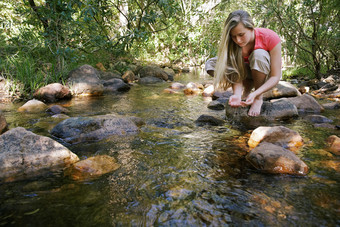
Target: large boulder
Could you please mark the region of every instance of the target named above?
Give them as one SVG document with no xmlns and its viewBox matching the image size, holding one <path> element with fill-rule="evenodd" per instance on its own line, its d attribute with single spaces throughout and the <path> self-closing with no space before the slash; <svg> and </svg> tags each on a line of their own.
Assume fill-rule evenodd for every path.
<svg viewBox="0 0 340 227">
<path fill-rule="evenodd" d="M 280 146 L 271 143 L 263 142 L 252 150 L 246 155 L 246 159 L 257 169 L 266 172 L 270 173 L 274 173 L 298 175 L 307 175 L 309 167 L 298 157 L 292 152 Z"/>
<path fill-rule="evenodd" d="M 27 101 L 23 106 L 22 106 L 18 108 L 18 111 L 21 112 L 33 113 L 37 113 L 45 111 L 48 107 L 46 104 L 38 100 L 35 99 Z"/>
<path fill-rule="evenodd" d="M 62 139 L 66 142 L 72 144 L 89 141 L 98 141 L 111 136 L 117 135 L 121 136 L 128 135 L 133 135 L 138 133 L 138 127 L 131 118 L 117 116 L 112 114 L 105 115 L 101 115 L 92 117 L 75 117 L 69 118 L 61 122 L 54 127 L 51 132 L 52 135 Z"/>
<path fill-rule="evenodd" d="M 168 75 L 164 70 L 157 66 L 146 66 L 142 68 L 141 68 L 138 73 L 140 77 L 140 78 L 149 77 L 154 77 L 159 78 L 166 81 L 170 78 L 169 77 Z"/>
<path fill-rule="evenodd" d="M 51 84 L 48 84 L 48 85 L 41 88 L 36 91 L 33 96 L 37 99 L 42 101 L 46 103 L 52 103 L 56 102 L 60 100 L 66 99 L 70 99 L 72 96 L 71 91 L 65 86 L 59 83 L 55 83 Z"/>
<path fill-rule="evenodd" d="M 295 86 L 288 82 L 284 81 L 280 81 L 275 87 L 268 91 L 263 94 L 265 100 L 266 99 L 276 99 L 284 97 L 291 97 L 300 96 L 301 94 Z"/>
<path fill-rule="evenodd" d="M 299 112 L 315 113 L 319 113 L 323 111 L 324 109 L 324 107 L 317 102 L 313 97 L 307 94 L 303 94 L 303 95 L 291 98 L 287 98 L 289 102 L 290 102 L 296 106 Z"/>
<path fill-rule="evenodd" d="M 11 181 L 41 175 L 48 171 L 58 170 L 68 166 L 78 161 L 79 160 L 78 156 L 73 153 L 68 149 L 59 143 L 47 137 L 37 135 L 21 127 L 20 127 L 9 130 L 0 136 L 0 178 L 4 181 Z"/>
<path fill-rule="evenodd" d="M 92 157 L 82 160 L 76 163 L 71 166 L 65 171 L 65 175 L 69 176 L 74 180 L 86 180 L 101 176 L 102 175 L 113 171 L 119 168 L 120 166 L 113 157 L 106 155 L 100 155 Z"/>
<path fill-rule="evenodd" d="M 103 94 L 104 88 L 102 83 L 101 82 L 100 78 L 100 74 L 98 70 L 89 65 L 83 65 L 73 70 L 69 73 L 67 83 L 71 90 L 74 95 L 94 96 L 98 96 Z"/>
<path fill-rule="evenodd" d="M 248 142 L 249 147 L 253 148 L 255 147 L 262 142 L 267 142 L 271 143 L 287 148 L 295 150 L 295 148 L 299 147 L 303 145 L 303 139 L 298 132 L 295 131 L 290 129 L 283 126 L 265 127 L 262 126 L 255 129 L 252 133 Z"/>
<path fill-rule="evenodd" d="M 290 102 L 284 99 L 277 100 L 270 101 L 264 101 L 262 107 L 260 116 L 254 117 L 249 116 L 248 113 L 250 106 L 246 107 L 242 107 L 234 108 L 227 104 L 225 106 L 227 119 L 237 122 L 241 123 L 251 128 L 255 128 L 272 121 L 279 120 L 284 120 L 293 118 L 298 116 L 298 112 L 296 106 Z M 226 102 L 228 103 L 228 99 Z"/>
<path fill-rule="evenodd" d="M 1 134 L 7 130 L 8 129 L 8 125 L 6 120 L 4 116 L 0 110 L 0 134 Z"/>
</svg>

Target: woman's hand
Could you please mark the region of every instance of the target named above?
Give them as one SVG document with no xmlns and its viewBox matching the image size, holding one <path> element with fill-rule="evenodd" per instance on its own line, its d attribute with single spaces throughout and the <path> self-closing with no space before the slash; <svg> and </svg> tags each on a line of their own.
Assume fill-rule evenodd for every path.
<svg viewBox="0 0 340 227">
<path fill-rule="evenodd" d="M 257 95 L 253 92 L 249 94 L 245 101 L 241 101 L 241 105 L 244 106 L 252 105 L 257 96 L 255 96 Z"/>
<path fill-rule="evenodd" d="M 241 102 L 241 96 L 239 95 L 233 95 L 231 96 L 230 96 L 228 104 L 232 107 L 238 107 L 242 105 Z"/>
</svg>

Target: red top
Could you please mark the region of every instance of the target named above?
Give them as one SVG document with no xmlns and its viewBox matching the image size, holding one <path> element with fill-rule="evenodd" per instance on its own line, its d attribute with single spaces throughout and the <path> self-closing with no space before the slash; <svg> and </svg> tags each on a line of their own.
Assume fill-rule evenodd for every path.
<svg viewBox="0 0 340 227">
<path fill-rule="evenodd" d="M 256 28 L 254 29 L 255 33 L 255 43 L 254 50 L 259 49 L 263 49 L 269 52 L 270 51 L 281 41 L 279 36 L 273 31 L 269 29 L 265 28 Z M 245 57 L 244 58 L 245 62 L 249 62 L 248 59 L 249 56 Z"/>
</svg>

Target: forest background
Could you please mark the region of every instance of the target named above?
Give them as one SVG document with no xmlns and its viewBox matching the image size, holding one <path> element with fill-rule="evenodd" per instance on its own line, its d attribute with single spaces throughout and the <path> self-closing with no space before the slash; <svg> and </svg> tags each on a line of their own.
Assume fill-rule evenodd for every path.
<svg viewBox="0 0 340 227">
<path fill-rule="evenodd" d="M 178 63 L 193 66 L 202 66 L 208 58 L 216 56 L 219 41 L 223 24 L 229 13 L 237 9 L 243 9 L 251 14 L 257 27 L 267 27 L 277 32 L 281 36 L 284 72 L 283 77 L 301 76 L 319 80 L 326 72 L 339 68 L 339 16 L 340 0 L 260 0 L 256 1 L 214 0 L 207 1 L 201 0 L 21 0 L 1 0 L 0 5 L 0 77 L 14 81 L 9 88 L 13 93 L 19 89 L 30 95 L 38 88 L 53 82 L 64 82 L 69 71 L 83 64 L 95 65 L 100 62 L 109 70 L 126 70 L 112 63 L 122 60 L 129 62 L 137 61 L 171 65 Z"/>
</svg>

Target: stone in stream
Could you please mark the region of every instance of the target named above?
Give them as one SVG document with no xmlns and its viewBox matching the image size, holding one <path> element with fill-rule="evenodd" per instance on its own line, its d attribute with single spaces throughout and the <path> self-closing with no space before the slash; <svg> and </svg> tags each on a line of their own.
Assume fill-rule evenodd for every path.
<svg viewBox="0 0 340 227">
<path fill-rule="evenodd" d="M 21 112 L 33 113 L 37 113 L 45 111 L 48 107 L 46 104 L 38 100 L 35 99 L 27 101 L 23 106 L 22 106 L 18 108 L 18 111 Z"/>
<path fill-rule="evenodd" d="M 73 95 L 90 96 L 97 96 L 102 95 L 104 91 L 104 87 L 100 79 L 100 72 L 96 69 L 93 67 L 89 65 L 83 65 L 69 72 L 67 83 L 71 90 L 73 94 Z"/>
<path fill-rule="evenodd" d="M 21 127 L 20 127 L 9 130 L 0 136 L 0 179 L 4 181 L 14 181 L 41 175 L 50 171 L 59 170 L 64 168 L 78 161 L 79 160 L 78 156 L 73 153 L 68 149 L 59 143 L 47 137 L 35 134 Z"/>
<path fill-rule="evenodd" d="M 226 117 L 231 121 L 237 122 L 247 126 L 247 127 L 254 128 L 258 127 L 273 121 L 290 119 L 298 116 L 298 112 L 296 106 L 287 100 L 285 99 L 278 99 L 280 100 L 264 101 L 263 103 L 260 116 L 254 117 L 249 116 L 248 113 L 250 106 L 246 107 L 242 107 L 234 108 L 227 104 L 225 105 L 226 113 Z M 228 99 L 227 102 L 228 104 Z"/>
<path fill-rule="evenodd" d="M 75 163 L 71 166 L 65 171 L 65 175 L 68 176 L 74 180 L 87 180 L 95 178 L 107 173 L 111 172 L 119 168 L 120 166 L 113 157 L 106 155 L 99 155 L 97 156 L 91 157 L 84 160 L 78 161 L 80 162 Z"/>
<path fill-rule="evenodd" d="M 295 131 L 290 129 L 283 126 L 265 127 L 261 126 L 261 127 L 256 128 L 252 133 L 248 141 L 248 143 L 249 147 L 253 148 L 257 146 L 262 142 L 267 142 L 275 144 L 286 148 L 295 150 L 297 148 L 303 145 L 303 139 L 298 132 Z"/>
<path fill-rule="evenodd" d="M 298 157 L 291 151 L 274 144 L 266 142 L 261 142 L 257 147 L 252 150 L 246 155 L 246 159 L 257 169 L 269 173 L 275 173 L 297 175 L 306 175 L 309 169 L 307 165 Z"/>
<path fill-rule="evenodd" d="M 59 83 L 52 83 L 40 88 L 34 93 L 33 97 L 46 103 L 53 103 L 58 101 L 60 100 L 73 98 L 70 90 L 65 86 Z"/>
<path fill-rule="evenodd" d="M 106 115 L 102 115 L 91 117 L 72 117 L 65 120 L 61 122 L 54 127 L 51 132 L 52 135 L 57 137 L 68 143 L 74 144 L 82 142 L 94 141 L 98 141 L 108 137 L 116 135 L 120 136 L 133 135 L 137 134 L 139 129 L 136 124 L 136 118 L 123 117 L 112 114 L 108 114 Z"/>
</svg>

